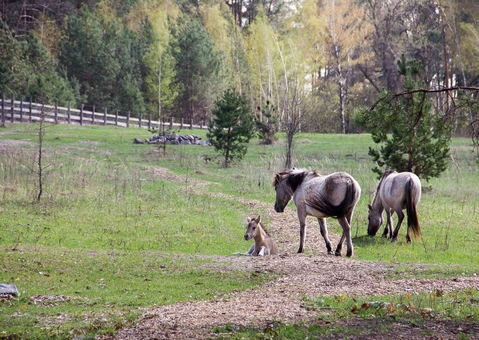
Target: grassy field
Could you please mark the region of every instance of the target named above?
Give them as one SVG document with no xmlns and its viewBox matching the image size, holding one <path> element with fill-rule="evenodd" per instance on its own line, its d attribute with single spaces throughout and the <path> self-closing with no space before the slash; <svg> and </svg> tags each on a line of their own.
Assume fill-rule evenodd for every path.
<svg viewBox="0 0 479 340">
<path fill-rule="evenodd" d="M 38 190 L 35 158 L 38 153 L 38 126 L 15 124 L 0 130 L 0 264 L 0 283 L 15 283 L 23 294 L 18 300 L 0 301 L 0 339 L 71 338 L 76 335 L 112 334 L 115 330 L 133 323 L 146 307 L 188 300 L 212 299 L 233 291 L 246 289 L 273 279 L 266 274 L 254 275 L 233 269 L 226 273 L 213 272 L 208 265 L 211 259 L 188 256 L 193 254 L 225 255 L 244 250 L 244 218 L 249 212 L 239 198 L 254 199 L 273 205 L 275 192 L 271 186 L 272 175 L 283 168 L 283 146 L 280 134 L 276 146 L 263 146 L 254 139 L 244 160 L 228 169 L 219 167 L 212 148 L 197 146 L 167 146 L 164 151 L 153 145 L 134 145 L 133 138 L 149 138 L 150 132 L 136 128 L 48 126 L 43 140 L 44 191 L 40 203 L 35 200 Z M 406 245 L 405 231 L 401 230 L 399 243 L 393 244 L 379 237 L 366 237 L 367 210 L 377 183 L 367 151 L 374 144 L 368 135 L 336 135 L 302 134 L 297 137 L 294 153 L 294 166 L 317 169 L 323 173 L 346 170 L 357 179 L 362 189 L 362 196 L 353 220 L 355 258 L 371 261 L 395 261 L 400 263 L 415 262 L 441 264 L 429 272 L 418 274 L 431 276 L 474 275 L 479 267 L 479 182 L 479 172 L 469 139 L 454 139 L 449 169 L 440 177 L 423 183 L 423 195 L 419 208 L 423 239 Z M 157 176 L 155 172 L 165 168 L 187 180 L 172 176 Z M 180 131 L 205 136 L 206 130 Z M 340 233 L 339 226 L 330 222 L 332 233 Z"/>
</svg>

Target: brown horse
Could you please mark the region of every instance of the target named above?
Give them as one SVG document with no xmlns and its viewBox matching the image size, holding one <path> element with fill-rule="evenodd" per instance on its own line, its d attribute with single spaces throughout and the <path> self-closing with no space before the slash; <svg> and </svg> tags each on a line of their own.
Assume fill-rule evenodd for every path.
<svg viewBox="0 0 479 340">
<path fill-rule="evenodd" d="M 420 227 L 417 212 L 417 206 L 421 197 L 421 183 L 418 177 L 414 173 L 408 172 L 404 172 L 398 173 L 393 170 L 387 170 L 381 177 L 372 203 L 368 205 L 369 210 L 368 219 L 368 235 L 373 236 L 377 233 L 383 222 L 383 211 L 386 211 L 387 221 L 386 226 L 383 233 L 383 237 L 390 237 L 392 242 L 397 241 L 398 234 L 403 220 L 405 216 L 402 210 L 406 209 L 408 219 L 408 225 L 406 237 L 407 243 L 411 242 L 410 231 L 411 229 L 417 238 L 421 238 Z M 392 215 L 395 211 L 398 217 L 398 222 L 396 227 L 393 232 Z"/>
<path fill-rule="evenodd" d="M 247 241 L 253 238 L 255 242 L 250 248 L 246 254 L 255 256 L 274 255 L 278 254 L 278 248 L 275 242 L 263 227 L 261 223 L 261 217 L 259 216 L 256 218 L 250 219 L 248 216 L 247 223 L 247 229 L 244 238 Z"/>
<path fill-rule="evenodd" d="M 300 227 L 300 244 L 298 253 L 302 253 L 304 249 L 306 224 L 305 226 L 305 220 L 307 216 L 313 216 L 317 218 L 320 226 L 321 234 L 325 241 L 328 253 L 332 255 L 332 247 L 328 235 L 326 220 L 327 216 L 337 218 L 339 223 L 342 227 L 343 231 L 341 238 L 334 254 L 341 257 L 342 244 L 346 238 L 347 245 L 347 251 L 346 255 L 350 258 L 353 254 L 353 247 L 351 235 L 351 221 L 355 207 L 360 198 L 361 188 L 355 179 L 349 174 L 342 172 L 338 172 L 325 176 L 321 175 L 316 171 L 310 171 L 294 169 L 288 171 L 280 172 L 275 174 L 273 185 L 276 191 L 276 202 L 274 207 L 276 212 L 283 212 L 285 208 L 293 197 L 296 206 Z"/>
</svg>

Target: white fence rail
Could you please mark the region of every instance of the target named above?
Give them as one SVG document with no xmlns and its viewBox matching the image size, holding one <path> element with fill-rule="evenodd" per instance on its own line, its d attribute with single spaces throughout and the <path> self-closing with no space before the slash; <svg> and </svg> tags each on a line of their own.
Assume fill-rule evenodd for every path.
<svg viewBox="0 0 479 340">
<path fill-rule="evenodd" d="M 0 100 L 0 124 L 4 127 L 6 122 L 35 122 L 41 119 L 50 123 L 84 125 L 110 125 L 122 127 L 155 128 L 162 129 L 164 124 L 164 128 L 175 129 L 203 129 L 207 128 L 202 121 L 200 124 L 193 124 L 193 121 L 186 123 L 182 118 L 180 122 L 175 122 L 173 116 L 167 121 L 155 121 L 151 119 L 151 115 L 144 117 L 141 113 L 139 118 L 130 117 L 130 112 L 125 116 L 118 115 L 118 111 L 113 114 L 108 113 L 106 108 L 103 112 L 96 112 L 95 107 L 90 111 L 84 109 L 83 104 L 81 109 L 76 109 L 69 107 L 63 107 L 40 104 L 22 100 L 17 101 L 13 95 L 8 101 L 3 94 Z"/>
</svg>

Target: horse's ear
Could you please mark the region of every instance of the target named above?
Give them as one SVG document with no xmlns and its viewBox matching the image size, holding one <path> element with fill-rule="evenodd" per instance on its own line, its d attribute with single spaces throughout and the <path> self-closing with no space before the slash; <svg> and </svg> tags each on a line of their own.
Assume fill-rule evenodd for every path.
<svg viewBox="0 0 479 340">
<path fill-rule="evenodd" d="M 371 204 L 368 204 L 368 211 L 372 211 L 372 207 Z"/>
<path fill-rule="evenodd" d="M 259 214 L 258 216 L 255 220 L 255 221 L 258 225 L 261 221 L 261 217 Z"/>
<path fill-rule="evenodd" d="M 278 172 L 277 174 L 276 172 L 273 184 L 273 186 L 276 186 L 281 180 L 281 176 Z"/>
<path fill-rule="evenodd" d="M 249 223 L 251 221 L 250 217 L 247 217 L 247 222 Z"/>
</svg>

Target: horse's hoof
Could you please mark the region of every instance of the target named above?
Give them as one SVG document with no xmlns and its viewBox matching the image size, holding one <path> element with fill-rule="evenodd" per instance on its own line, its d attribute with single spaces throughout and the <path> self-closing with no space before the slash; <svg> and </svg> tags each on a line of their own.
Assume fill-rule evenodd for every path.
<svg viewBox="0 0 479 340">
<path fill-rule="evenodd" d="M 335 252 L 335 256 L 339 256 L 340 257 L 341 256 L 341 252 Z"/>
</svg>

